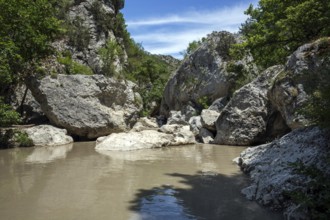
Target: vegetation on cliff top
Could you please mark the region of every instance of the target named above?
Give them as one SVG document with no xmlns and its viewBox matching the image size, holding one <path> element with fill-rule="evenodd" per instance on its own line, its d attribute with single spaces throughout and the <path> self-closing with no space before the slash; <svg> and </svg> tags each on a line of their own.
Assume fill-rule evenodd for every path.
<svg viewBox="0 0 330 220">
<path fill-rule="evenodd" d="M 258 64 L 266 68 L 273 65 L 284 63 L 288 55 L 295 51 L 299 46 L 317 39 L 321 37 L 330 35 L 330 0 L 302 0 L 298 1 L 294 0 L 260 0 L 257 7 L 250 6 L 245 12 L 249 17 L 245 23 L 241 26 L 241 31 L 246 41 L 240 46 L 249 50 Z"/>
</svg>

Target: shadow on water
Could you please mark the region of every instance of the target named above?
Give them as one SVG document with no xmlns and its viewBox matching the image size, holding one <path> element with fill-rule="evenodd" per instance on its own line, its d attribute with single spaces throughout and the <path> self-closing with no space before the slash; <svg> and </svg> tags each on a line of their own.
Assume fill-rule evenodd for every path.
<svg viewBox="0 0 330 220">
<path fill-rule="evenodd" d="M 180 182 L 188 187 L 181 188 L 165 185 L 149 189 L 141 189 L 137 192 L 133 201 L 131 201 L 130 209 L 139 215 L 137 219 L 154 220 L 170 219 L 181 220 L 189 219 L 208 220 L 218 219 L 225 220 L 241 220 L 245 219 L 247 220 L 282 219 L 281 215 L 262 208 L 254 202 L 249 201 L 244 198 L 240 192 L 246 183 L 246 177 L 239 174 L 230 176 L 216 173 L 198 171 L 195 175 L 190 175 L 177 173 L 165 174 L 169 176 L 180 178 Z"/>
</svg>

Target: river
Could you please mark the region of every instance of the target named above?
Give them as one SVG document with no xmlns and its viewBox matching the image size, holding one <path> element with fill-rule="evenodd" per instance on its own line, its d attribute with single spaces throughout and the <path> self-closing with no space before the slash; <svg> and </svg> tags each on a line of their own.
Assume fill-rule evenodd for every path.
<svg viewBox="0 0 330 220">
<path fill-rule="evenodd" d="M 282 219 L 280 214 L 271 212 L 244 198 L 240 191 L 248 182 L 247 178 L 232 161 L 244 148 L 238 147 L 207 145 L 194 145 L 157 149 L 153 149 L 125 152 L 109 152 L 105 154 L 94 150 L 94 142 L 81 142 L 65 146 L 37 148 L 27 148 L 0 150 L 0 219 L 7 220 L 138 220 L 211 220 L 216 219 L 227 220 L 273 220 Z"/>
</svg>

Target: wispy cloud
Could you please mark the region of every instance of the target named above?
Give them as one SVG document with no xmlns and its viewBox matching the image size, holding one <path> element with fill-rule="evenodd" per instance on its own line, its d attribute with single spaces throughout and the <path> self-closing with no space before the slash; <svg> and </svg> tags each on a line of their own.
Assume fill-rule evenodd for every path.
<svg viewBox="0 0 330 220">
<path fill-rule="evenodd" d="M 191 41 L 200 39 L 213 31 L 226 30 L 232 32 L 237 32 L 241 23 L 243 23 L 247 18 L 244 12 L 248 6 L 243 4 L 228 8 L 230 7 L 216 9 L 207 11 L 191 11 L 183 12 L 179 15 L 167 15 L 162 17 L 146 18 L 138 20 L 131 20 L 126 22 L 133 38 L 138 42 L 142 42 L 142 44 L 147 51 L 158 54 L 169 54 L 179 58 L 181 57 L 180 52 L 184 50 Z"/>
</svg>

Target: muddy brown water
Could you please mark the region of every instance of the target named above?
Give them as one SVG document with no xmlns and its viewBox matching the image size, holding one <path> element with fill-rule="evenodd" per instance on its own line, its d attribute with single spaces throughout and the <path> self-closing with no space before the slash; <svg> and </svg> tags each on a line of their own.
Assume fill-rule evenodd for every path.
<svg viewBox="0 0 330 220">
<path fill-rule="evenodd" d="M 245 148 L 239 147 L 204 145 L 193 145 L 159 149 L 155 149 L 126 152 L 109 152 L 105 154 L 96 152 L 92 142 L 85 142 L 66 146 L 37 148 L 0 150 L 0 219 L 7 220 L 101 220 L 189 220 L 210 220 L 214 219 L 229 220 L 269 220 L 282 219 L 281 215 L 270 211 L 244 198 L 240 192 L 241 188 L 247 185 L 248 179 L 232 161 Z"/>
</svg>

